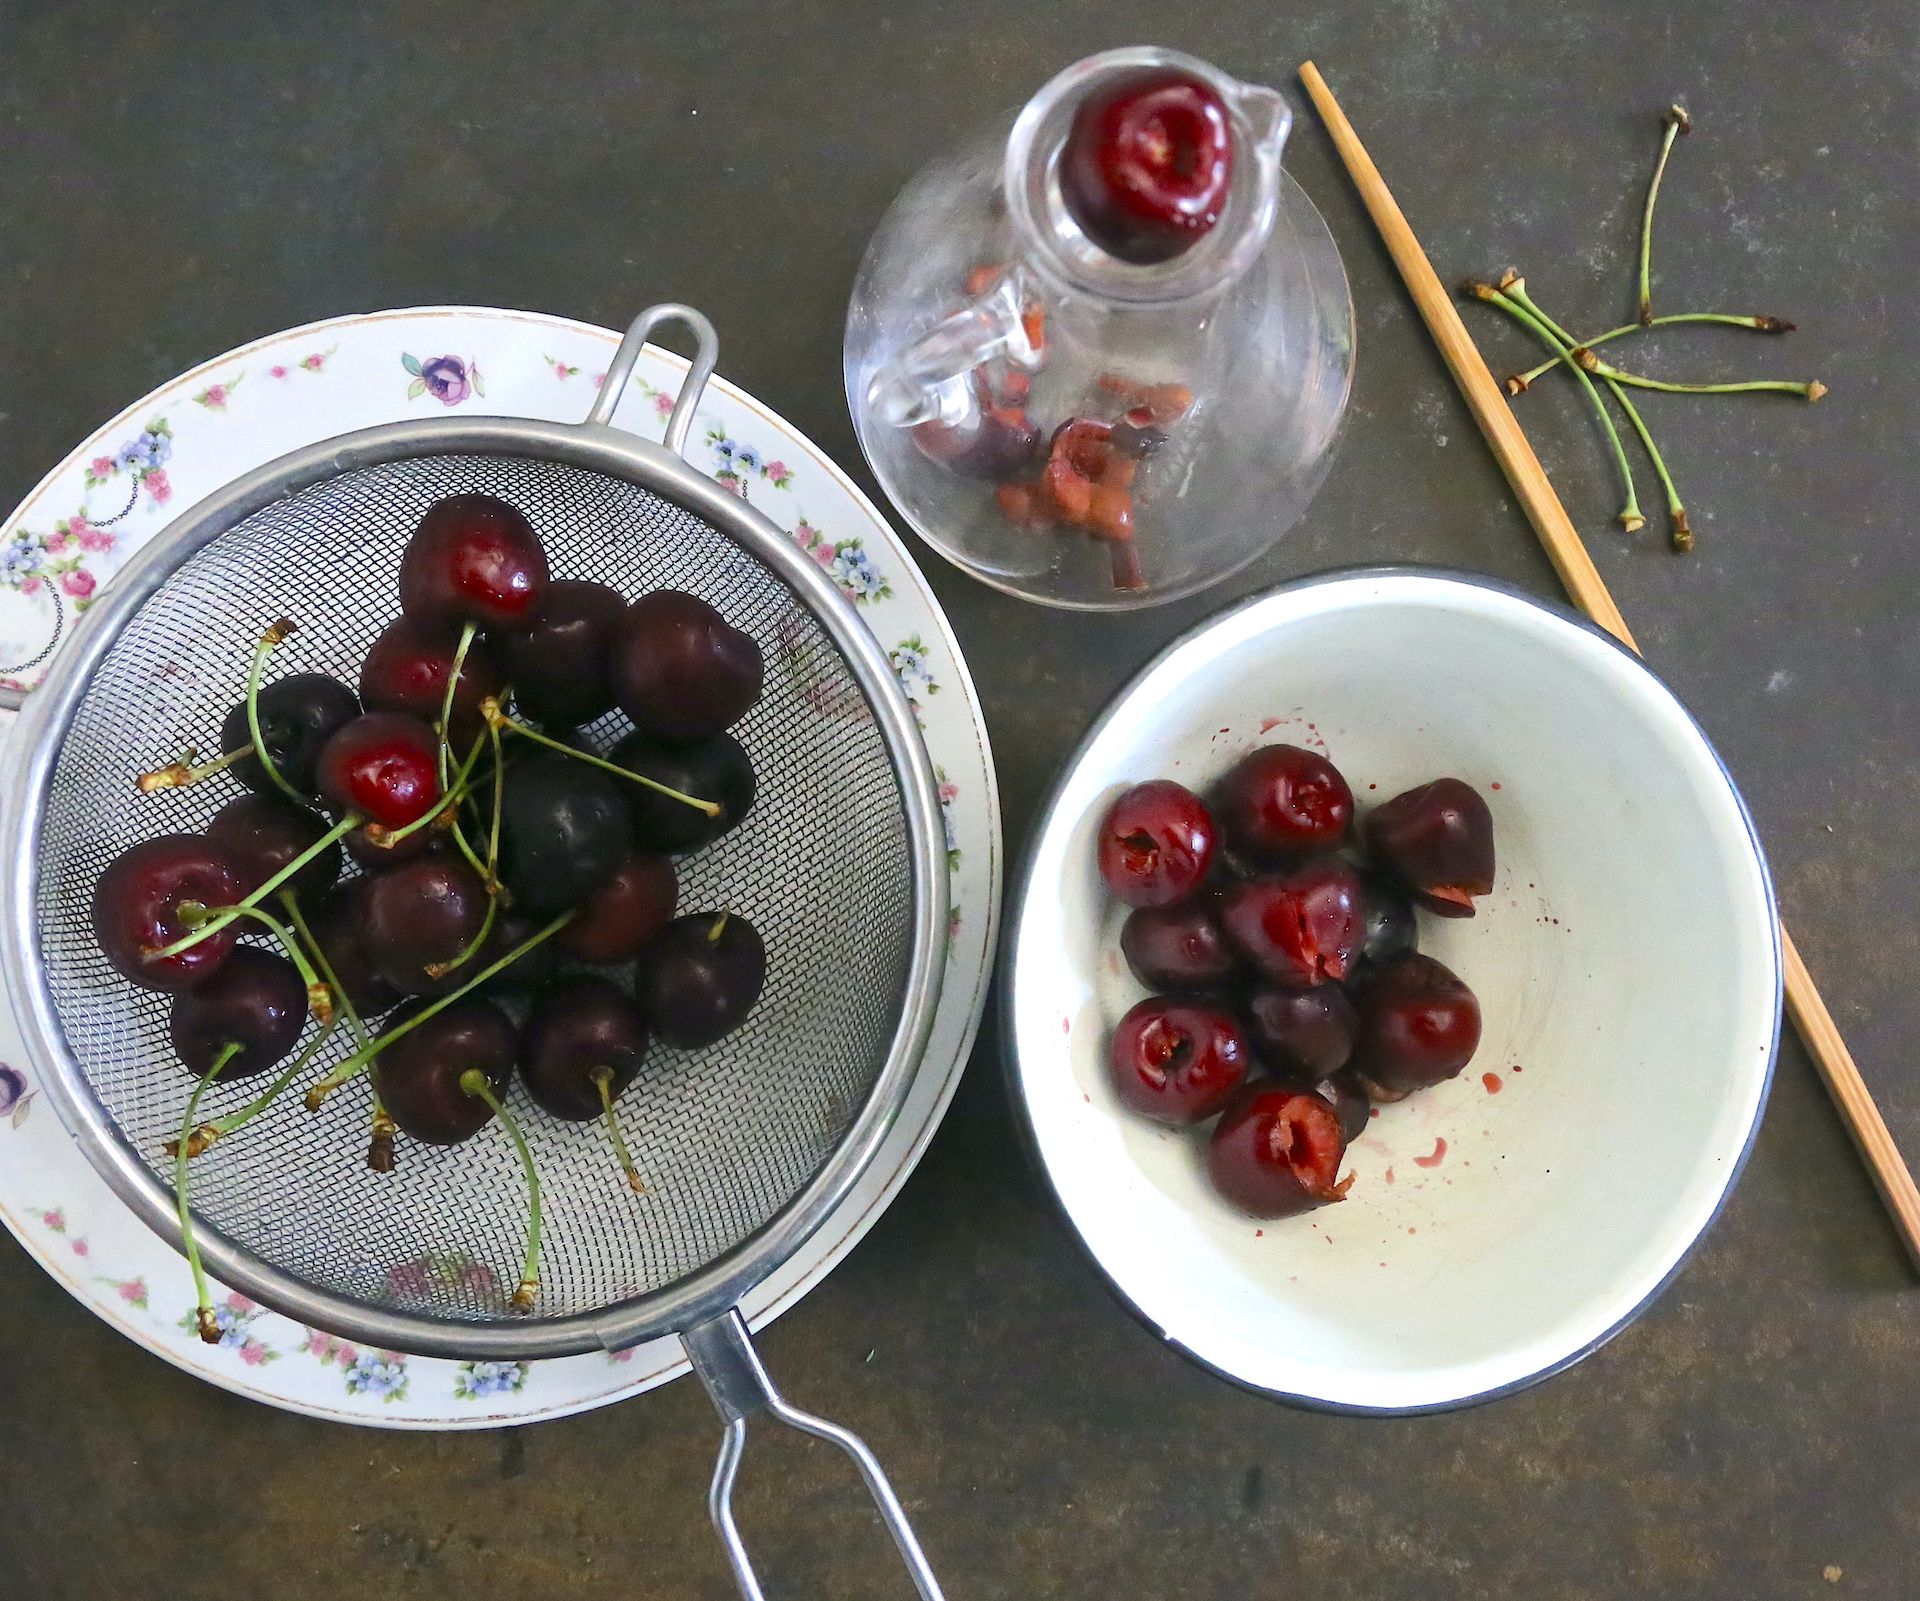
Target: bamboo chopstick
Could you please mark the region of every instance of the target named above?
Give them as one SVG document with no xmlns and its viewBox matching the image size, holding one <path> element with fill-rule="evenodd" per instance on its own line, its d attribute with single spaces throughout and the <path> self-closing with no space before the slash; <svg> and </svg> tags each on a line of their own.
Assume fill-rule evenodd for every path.
<svg viewBox="0 0 1920 1601">
<path fill-rule="evenodd" d="M 1299 75 L 1420 313 L 1570 598 L 1589 617 L 1638 654 L 1632 635 L 1500 389 L 1382 177 L 1315 65 L 1303 63 Z M 1877 1187 L 1909 1257 L 1920 1268 L 1920 1192 L 1784 924 L 1780 929 L 1787 1009 Z"/>
</svg>

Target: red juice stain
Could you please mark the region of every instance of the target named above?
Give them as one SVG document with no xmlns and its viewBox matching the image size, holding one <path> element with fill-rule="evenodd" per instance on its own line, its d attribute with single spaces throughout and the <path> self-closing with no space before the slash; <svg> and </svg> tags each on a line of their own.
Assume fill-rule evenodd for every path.
<svg viewBox="0 0 1920 1601">
<path fill-rule="evenodd" d="M 1259 725 L 1259 733 L 1265 734 L 1282 725 L 1283 719 L 1276 717 L 1267 717 L 1262 719 Z"/>
<path fill-rule="evenodd" d="M 1391 1185 L 1395 1183 L 1395 1174 L 1393 1166 L 1389 1166 L 1385 1171 L 1384 1178 L 1386 1184 Z"/>
<path fill-rule="evenodd" d="M 1218 731 L 1218 735 L 1225 735 L 1230 732 L 1230 728 L 1222 726 Z"/>
<path fill-rule="evenodd" d="M 1487 1094 L 1492 1095 L 1500 1093 L 1503 1088 L 1503 1082 L 1496 1073 L 1490 1071 L 1482 1074 L 1481 1080 Z"/>
<path fill-rule="evenodd" d="M 1374 1106 L 1369 1108 L 1368 1114 L 1369 1120 L 1376 1119 L 1380 1114 L 1380 1110 L 1378 1106 Z"/>
<path fill-rule="evenodd" d="M 1071 1031 L 1071 1023 L 1070 1018 L 1063 1017 L 1061 1023 L 1063 1035 L 1069 1035 Z"/>
<path fill-rule="evenodd" d="M 1262 1238 L 1264 1235 L 1264 1229 L 1256 1229 L 1254 1232 L 1254 1238 Z"/>
<path fill-rule="evenodd" d="M 1512 1064 L 1510 1071 L 1516 1074 L 1523 1072 L 1523 1067 L 1519 1064 Z"/>
<path fill-rule="evenodd" d="M 1367 787 L 1371 792 L 1378 789 L 1377 783 L 1370 782 Z"/>
<path fill-rule="evenodd" d="M 1495 791 L 1499 791 L 1502 787 L 1501 783 L 1497 781 L 1493 781 L 1490 785 L 1490 788 Z"/>
<path fill-rule="evenodd" d="M 1408 1235 L 1412 1236 L 1417 1234 L 1417 1227 L 1409 1225 L 1406 1231 Z"/>
<path fill-rule="evenodd" d="M 1423 1168 L 1435 1168 L 1442 1164 L 1447 1152 L 1448 1144 L 1444 1137 L 1436 1136 L 1434 1149 L 1429 1155 L 1414 1158 L 1415 1164 Z"/>
<path fill-rule="evenodd" d="M 1091 1098 L 1089 1094 L 1083 1092 L 1083 1101 L 1087 1104 L 1091 1104 Z"/>
</svg>

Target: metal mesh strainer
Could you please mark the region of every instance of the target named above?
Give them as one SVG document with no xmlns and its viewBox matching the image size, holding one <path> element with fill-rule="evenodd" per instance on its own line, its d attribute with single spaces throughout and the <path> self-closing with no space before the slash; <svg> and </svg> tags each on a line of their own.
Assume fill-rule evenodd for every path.
<svg viewBox="0 0 1920 1601">
<path fill-rule="evenodd" d="M 894 1119 L 916 1068 L 938 994 L 945 924 L 944 850 L 930 770 L 909 709 L 881 650 L 832 582 L 771 523 L 679 459 L 715 354 L 711 325 L 686 307 L 656 307 L 635 321 L 585 425 L 495 419 L 396 425 L 338 439 L 270 464 L 189 514 L 146 548 L 77 629 L 15 730 L 5 793 L 5 977 L 52 1098 L 95 1166 L 149 1224 L 174 1236 L 170 1167 L 160 1146 L 177 1128 L 192 1080 L 171 1060 L 164 997 L 133 989 L 112 972 L 92 938 L 88 909 L 94 881 L 116 853 L 154 832 L 199 828 L 228 795 L 218 783 L 150 798 L 135 794 L 133 775 L 207 738 L 237 694 L 253 637 L 276 615 L 299 622 L 273 670 L 321 669 L 351 682 L 368 643 L 396 612 L 395 577 L 403 544 L 427 505 L 449 493 L 486 490 L 518 504 L 541 533 L 557 575 L 600 580 L 629 595 L 665 585 L 700 593 L 761 644 L 768 666 L 765 695 L 735 731 L 755 762 L 760 795 L 745 824 L 682 865 L 682 907 L 733 909 L 754 921 L 770 951 L 767 991 L 742 1030 L 705 1052 L 655 1051 L 620 1109 L 646 1195 L 625 1188 L 593 1126 L 524 1118 L 546 1198 L 539 1308 L 525 1319 L 504 1311 L 525 1221 L 515 1152 L 497 1128 L 449 1149 L 409 1143 L 394 1174 L 364 1171 L 365 1094 L 339 1093 L 315 1117 L 295 1097 L 195 1162 L 193 1200 L 210 1269 L 286 1314 L 378 1346 L 428 1354 L 520 1360 L 680 1333 L 730 1426 L 713 1505 L 744 1593 L 758 1593 L 725 1507 L 748 1413 L 765 1407 L 854 1453 L 926 1595 L 938 1593 L 877 1467 L 858 1441 L 778 1400 L 730 1308 L 795 1249 L 851 1187 Z M 701 343 L 661 448 L 606 426 L 647 331 L 666 315 L 691 323 Z M 259 1085 L 238 1082 L 207 1097 L 213 1114 L 242 1105 Z M 603 748 L 626 728 L 617 713 L 591 731 Z"/>
</svg>

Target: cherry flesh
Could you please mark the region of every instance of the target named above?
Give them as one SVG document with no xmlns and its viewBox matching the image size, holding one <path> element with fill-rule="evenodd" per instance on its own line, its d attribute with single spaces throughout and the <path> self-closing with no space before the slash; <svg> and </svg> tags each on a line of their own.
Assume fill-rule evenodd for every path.
<svg viewBox="0 0 1920 1601">
<path fill-rule="evenodd" d="M 221 1067 L 220 1082 L 252 1076 L 282 1061 L 295 1046 L 309 1012 L 306 984 L 291 962 L 277 953 L 242 945 L 205 983 L 174 997 L 168 1030 L 177 1057 L 196 1076 L 205 1076 L 231 1044 L 241 1047 Z"/>
<path fill-rule="evenodd" d="M 233 905 L 243 896 L 240 869 L 221 848 L 200 834 L 167 834 L 145 840 L 124 851 L 109 864 L 95 886 L 91 907 L 93 935 L 107 960 L 122 976 L 143 987 L 168 992 L 188 989 L 210 978 L 232 956 L 240 929 L 232 923 L 172 956 L 150 960 L 147 956 L 192 932 L 189 911 Z"/>
<path fill-rule="evenodd" d="M 488 1001 L 470 996 L 455 1002 L 403 1035 L 373 1058 L 369 1074 L 386 1110 L 403 1132 L 427 1144 L 452 1145 L 467 1139 L 492 1120 L 493 1111 L 483 1098 L 470 1094 L 459 1085 L 463 1073 L 476 1068 L 485 1074 L 496 1095 L 504 1094 L 512 1076 L 518 1036 L 507 1014 Z M 418 1010 L 414 1006 L 396 1014 L 387 1027 L 390 1033 Z"/>
<path fill-rule="evenodd" d="M 752 637 L 730 625 L 709 603 L 677 590 L 658 590 L 636 599 L 612 628 L 609 661 L 613 686 L 618 704 L 641 730 L 667 740 L 696 741 L 725 731 L 758 700 L 763 686 L 764 668 L 761 650 Z"/>
<path fill-rule="evenodd" d="M 1365 835 L 1376 861 L 1415 894 L 1420 904 L 1440 915 L 1454 917 L 1474 916 L 1474 899 L 1491 891 L 1495 874 L 1495 854 L 1491 813 L 1483 797 L 1461 779 L 1445 777 L 1405 792 L 1379 806 L 1366 818 Z"/>
<path fill-rule="evenodd" d="M 442 499 L 428 509 L 409 540 L 400 567 L 399 590 L 402 611 L 424 634 L 450 640 L 468 623 L 503 633 L 528 630 L 537 622 L 550 583 L 546 556 L 529 521 L 507 501 L 488 494 L 463 494 Z"/>
<path fill-rule="evenodd" d="M 1365 911 L 1365 930 L 1361 958 L 1363 965 L 1377 966 L 1416 948 L 1417 926 L 1412 903 L 1397 883 L 1385 874 L 1363 869 L 1360 873 Z"/>
<path fill-rule="evenodd" d="M 359 936 L 365 920 L 362 899 L 371 879 L 361 878 L 336 887 L 319 904 L 308 920 L 314 939 L 350 1005 L 362 1020 L 372 1020 L 391 1010 L 403 999 L 402 992 L 379 975 Z"/>
<path fill-rule="evenodd" d="M 359 917 L 358 936 L 376 975 L 402 993 L 425 994 L 457 987 L 481 969 L 477 955 L 446 975 L 429 974 L 427 967 L 452 961 L 480 934 L 489 897 L 480 879 L 462 860 L 435 854 L 366 878 L 355 892 L 354 908 Z"/>
<path fill-rule="evenodd" d="M 664 855 L 634 854 L 621 861 L 581 904 L 577 915 L 553 936 L 553 943 L 570 957 L 597 965 L 614 965 L 636 959 L 673 919 L 678 893 L 677 879 L 672 864 Z"/>
<path fill-rule="evenodd" d="M 720 815 L 711 817 L 699 809 L 640 785 L 626 789 L 634 820 L 634 838 L 642 850 L 680 854 L 703 848 L 743 821 L 757 796 L 756 774 L 746 751 L 730 734 L 719 734 L 693 744 L 671 744 L 635 732 L 616 745 L 611 759 L 632 772 L 684 794 L 719 805 Z"/>
<path fill-rule="evenodd" d="M 1323 857 L 1286 873 L 1261 876 L 1230 887 L 1221 895 L 1222 921 L 1229 940 L 1262 975 L 1279 986 L 1301 988 L 1347 977 L 1357 962 L 1364 934 L 1363 891 L 1356 871 L 1339 857 Z"/>
<path fill-rule="evenodd" d="M 537 997 L 525 1025 L 520 1060 L 520 1073 L 533 1099 L 548 1113 L 567 1120 L 582 1121 L 602 1116 L 603 1108 L 595 1071 L 612 1071 L 607 1083 L 608 1099 L 616 1098 L 638 1075 L 650 1037 L 644 1012 L 622 988 L 599 975 L 575 975 L 548 985 Z"/>
<path fill-rule="evenodd" d="M 207 824 L 206 837 L 224 853 L 237 871 L 243 896 L 251 893 L 313 845 L 328 831 L 325 823 L 303 807 L 293 805 L 274 792 L 244 795 L 224 805 Z M 337 841 L 312 859 L 281 887 L 312 900 L 326 893 L 339 876 L 342 855 Z"/>
<path fill-rule="evenodd" d="M 1161 907 L 1173 904 L 1193 892 L 1205 878 L 1215 850 L 1216 834 L 1212 817 L 1199 798 L 1183 786 L 1170 780 L 1154 780 L 1129 788 L 1113 804 L 1102 823 L 1098 839 L 1098 866 L 1111 891 L 1123 902 L 1134 907 Z"/>
<path fill-rule="evenodd" d="M 403 617 L 390 624 L 377 637 L 364 658 L 359 679 L 360 699 L 368 711 L 406 713 L 429 723 L 439 722 L 457 648 Z M 500 694 L 504 682 L 485 645 L 476 640 L 468 646 L 454 694 L 448 737 L 456 751 L 464 753 L 486 729 L 480 708 L 482 700 Z"/>
<path fill-rule="evenodd" d="M 1124 261 L 1139 264 L 1161 263 L 1186 251 L 1217 223 L 1228 200 L 1233 156 L 1232 132 L 1226 107 L 1217 91 L 1194 75 L 1174 69 L 1152 69 L 1128 76 L 1087 97 L 1075 114 L 1059 163 L 1062 197 L 1069 213 L 1095 245 Z"/>
<path fill-rule="evenodd" d="M 343 725 L 323 746 L 317 766 L 318 791 L 326 804 L 341 814 L 350 812 L 392 830 L 423 818 L 439 800 L 438 742 L 431 726 L 420 718 L 393 712 L 369 712 Z"/>
<path fill-rule="evenodd" d="M 500 664 L 513 686 L 515 705 L 522 714 L 550 729 L 573 728 L 593 722 L 615 706 L 609 663 L 609 647 L 614 626 L 627 607 L 622 595 L 606 585 L 582 580 L 556 580 L 549 587 L 545 604 L 531 630 L 499 635 L 494 643 Z"/>
<path fill-rule="evenodd" d="M 1400 956 L 1372 973 L 1357 997 L 1359 1032 L 1351 1067 L 1371 1086 L 1379 1086 L 1391 1098 L 1434 1085 L 1457 1075 L 1473 1057 L 1482 1035 L 1479 1002 L 1467 985 L 1441 963 L 1421 954 Z"/>
<path fill-rule="evenodd" d="M 1120 946 L 1133 975 L 1147 988 L 1162 991 L 1202 991 L 1216 989 L 1230 982 L 1240 971 L 1239 960 L 1223 933 L 1214 907 L 1200 898 L 1169 907 L 1144 907 L 1133 910 L 1122 925 Z"/>
<path fill-rule="evenodd" d="M 1353 1179 L 1336 1180 L 1345 1147 L 1336 1110 L 1317 1094 L 1261 1084 L 1249 1087 L 1224 1111 L 1208 1146 L 1208 1172 L 1216 1191 L 1241 1211 L 1260 1218 L 1280 1218 L 1343 1199 Z"/>
<path fill-rule="evenodd" d="M 1316 1094 L 1334 1108 L 1343 1142 L 1350 1145 L 1365 1132 L 1371 1115 L 1371 1100 L 1356 1077 L 1351 1072 L 1338 1072 L 1321 1081 L 1314 1089 Z"/>
<path fill-rule="evenodd" d="M 1243 1008 L 1247 1037 L 1254 1052 L 1271 1072 L 1296 1087 L 1310 1087 L 1344 1067 L 1352 1053 L 1358 1026 L 1354 1007 L 1336 984 L 1322 984 L 1306 989 L 1261 989 L 1249 996 Z"/>
<path fill-rule="evenodd" d="M 1283 864 L 1338 847 L 1346 839 L 1355 811 L 1350 786 L 1330 761 L 1318 753 L 1287 743 L 1257 748 L 1234 766 L 1220 782 L 1212 802 L 1225 840 L 1236 852 L 1263 864 Z"/>
<path fill-rule="evenodd" d="M 260 689 L 256 703 L 263 741 L 278 771 L 297 792 L 311 795 L 317 791 L 316 769 L 321 750 L 334 733 L 360 714 L 361 706 L 353 691 L 336 679 L 321 673 L 296 673 L 269 682 Z M 222 751 L 250 750 L 253 741 L 244 698 L 230 709 L 221 725 L 220 738 Z M 232 764 L 231 772 L 247 789 L 265 793 L 283 794 L 252 754 Z"/>
<path fill-rule="evenodd" d="M 1109 1044 L 1109 1070 L 1118 1095 L 1130 1108 L 1166 1125 L 1187 1126 L 1204 1120 L 1220 1110 L 1245 1080 L 1252 1057 L 1236 1019 L 1223 1008 L 1197 998 L 1157 995 L 1137 1004 L 1122 1017 Z"/>
<path fill-rule="evenodd" d="M 513 766 L 506 785 L 501 818 L 501 875 L 517 905 L 530 912 L 550 915 L 579 904 L 599 888 L 632 851 L 633 828 L 627 783 L 559 752 L 543 752 Z"/>
<path fill-rule="evenodd" d="M 645 953 L 637 965 L 635 994 L 661 1043 L 678 1048 L 695 1048 L 713 1043 L 739 1026 L 761 994 L 766 979 L 766 951 L 754 926 L 737 914 L 720 912 L 686 915 L 671 922 Z"/>
</svg>

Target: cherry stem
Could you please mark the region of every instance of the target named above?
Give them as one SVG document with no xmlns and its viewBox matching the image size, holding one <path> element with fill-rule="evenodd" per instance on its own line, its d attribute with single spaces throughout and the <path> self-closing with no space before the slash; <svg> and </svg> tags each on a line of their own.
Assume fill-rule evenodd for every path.
<svg viewBox="0 0 1920 1601">
<path fill-rule="evenodd" d="M 202 1096 L 221 1072 L 244 1047 L 238 1042 L 230 1042 L 223 1048 L 211 1067 L 196 1085 L 188 1101 L 175 1154 L 174 1181 L 177 1215 L 196 1296 L 196 1324 L 200 1338 L 207 1344 L 219 1345 L 221 1335 L 193 1229 L 189 1202 L 188 1153 Z"/>
<path fill-rule="evenodd" d="M 204 764 L 192 765 L 198 752 L 189 748 L 181 760 L 143 774 L 136 779 L 136 788 L 141 793 L 146 794 L 169 788 L 184 788 L 214 774 L 255 753 L 252 745 L 247 745 L 225 753 Z"/>
<path fill-rule="evenodd" d="M 255 645 L 249 672 L 246 700 L 247 720 L 254 753 L 262 767 L 274 784 L 296 803 L 305 806 L 308 800 L 281 773 L 265 743 L 259 716 L 258 702 L 264 665 L 268 655 L 294 631 L 295 623 L 282 617 L 263 631 Z"/>
<path fill-rule="evenodd" d="M 498 900 L 489 897 L 481 926 L 469 941 L 454 957 L 446 961 L 427 964 L 424 969 L 426 976 L 433 979 L 443 978 L 469 961 L 482 949 L 493 929 L 497 914 Z"/>
<path fill-rule="evenodd" d="M 725 910 L 715 914 L 711 925 L 705 936 L 708 942 L 717 944 L 726 926 L 729 915 Z"/>
<path fill-rule="evenodd" d="M 489 883 L 495 882 L 499 859 L 501 822 L 504 805 L 504 754 L 498 726 L 490 720 L 487 724 L 487 733 L 490 740 L 494 766 L 494 782 L 492 815 L 490 820 L 487 862 Z"/>
<path fill-rule="evenodd" d="M 1668 393 L 1705 394 L 1772 392 L 1791 394 L 1815 403 L 1829 391 L 1820 380 L 1801 382 L 1774 380 L 1756 380 L 1698 383 L 1671 382 L 1649 378 L 1613 367 L 1584 347 L 1571 350 L 1571 357 L 1581 370 L 1607 379 L 1615 383 Z"/>
<path fill-rule="evenodd" d="M 257 1097 L 239 1110 L 193 1128 L 188 1136 L 185 1155 L 190 1159 L 200 1156 L 222 1137 L 243 1127 L 264 1113 L 323 1048 L 340 1020 L 336 1018 L 329 1020 L 312 1041 L 296 1056 L 288 1067 Z M 178 1142 L 169 1140 L 164 1147 L 167 1156 L 179 1155 Z"/>
<path fill-rule="evenodd" d="M 365 1160 L 366 1168 L 377 1173 L 390 1173 L 395 1167 L 395 1139 L 399 1126 L 394 1122 L 376 1091 L 373 1100 L 369 1144 Z"/>
<path fill-rule="evenodd" d="M 1676 103 L 1663 115 L 1664 135 L 1643 211 L 1639 253 L 1639 320 L 1642 325 L 1650 325 L 1653 321 L 1650 288 L 1650 262 L 1652 231 L 1656 204 L 1669 157 L 1677 136 L 1691 131 L 1691 122 L 1687 112 Z"/>
<path fill-rule="evenodd" d="M 1733 326 L 1772 335 L 1779 335 L 1794 331 L 1796 325 L 1784 319 L 1763 314 L 1747 315 L 1712 313 L 1681 313 L 1655 316 L 1649 324 L 1634 323 L 1618 326 L 1586 340 L 1568 338 L 1567 342 L 1576 348 L 1590 348 L 1630 335 L 1642 333 L 1646 328 L 1695 323 Z M 1562 364 L 1556 356 L 1522 373 L 1509 376 L 1505 382 L 1510 393 L 1517 396 L 1538 379 Z"/>
<path fill-rule="evenodd" d="M 168 946 L 148 954 L 148 959 L 155 960 L 173 955 L 190 948 L 251 910 L 297 875 L 308 864 L 362 823 L 356 815 L 349 814 L 312 844 L 262 883 L 232 907 L 211 910 L 208 919 Z M 288 944 L 293 943 L 283 927 L 270 918 L 264 918 Z"/>
<path fill-rule="evenodd" d="M 442 817 L 450 806 L 455 806 L 466 798 L 468 782 L 483 745 L 477 738 L 475 746 L 453 778 L 451 787 L 446 787 L 433 806 L 419 817 L 396 828 L 390 828 L 375 822 L 365 824 L 365 836 L 370 844 L 381 849 L 392 848 Z"/>
<path fill-rule="evenodd" d="M 282 890 L 280 899 L 289 921 L 307 949 L 345 1018 L 351 1033 L 358 1044 L 365 1045 L 371 1037 L 352 1002 L 346 988 L 340 982 L 322 946 L 314 935 L 292 890 Z"/>
<path fill-rule="evenodd" d="M 539 1288 L 538 1274 L 542 1220 L 540 1183 L 536 1166 L 517 1119 L 510 1113 L 497 1096 L 485 1072 L 477 1068 L 469 1068 L 461 1074 L 458 1082 L 463 1091 L 482 1100 L 492 1111 L 512 1140 L 524 1171 L 529 1198 L 527 1240 L 520 1281 L 509 1301 L 509 1310 L 522 1313 L 530 1312 L 535 1305 Z"/>
<path fill-rule="evenodd" d="M 598 1091 L 604 1124 L 627 1182 L 635 1193 L 645 1194 L 645 1189 L 625 1141 L 614 1110 L 611 1087 L 613 1073 L 610 1068 L 602 1066 L 592 1069 L 590 1076 Z"/>
<path fill-rule="evenodd" d="M 521 735 L 570 757 L 600 768 L 616 776 L 641 785 L 702 812 L 709 817 L 719 817 L 722 808 L 716 803 L 696 798 L 588 752 L 577 750 L 502 712 L 497 699 L 490 697 L 482 703 L 482 712 L 490 724 Z"/>
<path fill-rule="evenodd" d="M 199 903 L 181 902 L 181 917 L 191 922 L 195 915 L 204 920 L 189 934 L 161 949 L 145 953 L 145 960 L 154 961 L 169 957 L 191 946 L 207 935 L 243 917 L 258 921 L 272 932 L 295 967 L 306 987 L 309 1008 L 316 1021 L 324 1024 L 331 1020 L 333 1013 L 333 992 L 319 977 L 300 945 L 286 925 L 258 906 L 245 904 L 216 908 L 199 907 L 197 914 L 192 910 Z"/>
<path fill-rule="evenodd" d="M 577 910 L 570 910 L 556 917 L 458 988 L 432 1002 L 393 1028 L 362 1046 L 309 1090 L 305 1103 L 308 1110 L 317 1112 L 332 1091 L 365 1071 L 372 1060 L 395 1041 L 473 991 L 557 932 L 577 915 Z"/>
<path fill-rule="evenodd" d="M 438 773 L 443 791 L 449 787 L 449 776 L 452 764 L 451 737 L 451 722 L 454 704 L 466 657 L 477 632 L 477 624 L 470 620 L 464 624 L 452 659 L 442 702 L 439 724 L 439 742 L 437 755 Z"/>
</svg>

